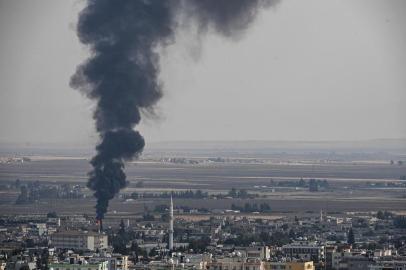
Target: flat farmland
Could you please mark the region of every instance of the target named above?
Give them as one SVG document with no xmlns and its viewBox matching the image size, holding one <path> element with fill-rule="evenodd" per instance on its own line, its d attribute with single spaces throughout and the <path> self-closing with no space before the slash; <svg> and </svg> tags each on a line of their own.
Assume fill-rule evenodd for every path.
<svg viewBox="0 0 406 270">
<path fill-rule="evenodd" d="M 139 180 L 143 180 L 147 186 L 155 187 L 162 186 L 180 186 L 194 188 L 201 186 L 212 189 L 225 189 L 235 182 L 239 186 L 249 187 L 256 184 L 269 184 L 270 179 L 278 180 L 289 179 L 310 178 L 325 179 L 333 181 L 339 181 L 346 180 L 355 181 L 359 180 L 374 181 L 399 180 L 400 176 L 406 175 L 406 165 L 374 164 L 361 163 L 357 164 L 316 164 L 312 165 L 284 164 L 250 164 L 228 163 L 210 163 L 194 165 L 188 165 L 152 162 L 127 163 L 126 170 L 128 181 L 133 182 Z M 0 181 L 13 181 L 17 179 L 29 181 L 62 182 L 86 182 L 88 172 L 91 168 L 87 159 L 62 160 L 39 160 L 22 163 L 0 164 Z"/>
<path fill-rule="evenodd" d="M 266 163 L 247 164 L 241 163 L 204 163 L 193 165 L 177 164 L 157 162 L 139 162 L 127 164 L 126 169 L 129 185 L 123 192 L 156 192 L 176 190 L 199 189 L 213 193 L 226 192 L 233 187 L 246 189 L 250 192 L 260 194 L 260 198 L 253 200 L 225 199 L 219 200 L 209 199 L 195 200 L 191 199 L 175 200 L 176 205 L 202 208 L 229 209 L 232 203 L 242 205 L 247 202 L 268 202 L 274 212 L 294 212 L 317 211 L 324 209 L 328 211 L 375 211 L 379 209 L 402 211 L 406 210 L 406 189 L 396 187 L 386 187 L 378 189 L 359 188 L 359 184 L 369 182 L 383 182 L 400 183 L 400 175 L 406 175 L 406 166 L 393 165 L 380 163 L 306 164 L 288 164 Z M 0 164 L 0 184 L 13 183 L 17 178 L 24 182 L 37 180 L 42 183 L 55 184 L 69 183 L 86 185 L 87 177 L 87 172 L 91 169 L 87 159 L 49 159 L 20 163 Z M 90 191 L 86 191 L 88 198 L 77 200 L 41 200 L 37 203 L 26 205 L 14 205 L 15 200 L 19 193 L 15 190 L 11 191 L 3 190 L 0 194 L 0 214 L 8 214 L 45 213 L 51 211 L 55 211 L 66 214 L 71 213 L 84 213 L 93 214 L 95 201 L 91 196 Z M 159 204 L 168 204 L 167 200 L 162 199 L 152 200 L 142 199 L 128 202 L 117 198 L 112 201 L 109 210 L 109 215 L 134 215 L 141 212 L 146 207 L 152 209 Z M 313 178 L 329 181 L 332 188 L 329 192 L 310 192 L 306 189 L 288 189 L 270 188 L 271 179 L 275 182 L 292 180 L 296 181 L 303 177 L 306 180 Z M 136 183 L 143 180 L 143 188 L 137 188 Z"/>
</svg>

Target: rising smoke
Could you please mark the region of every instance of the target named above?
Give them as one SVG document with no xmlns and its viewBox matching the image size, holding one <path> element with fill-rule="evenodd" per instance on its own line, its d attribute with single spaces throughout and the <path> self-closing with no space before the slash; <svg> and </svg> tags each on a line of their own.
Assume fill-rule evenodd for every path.
<svg viewBox="0 0 406 270">
<path fill-rule="evenodd" d="M 97 219 L 102 219 L 107 211 L 109 201 L 127 184 L 123 162 L 139 157 L 145 145 L 144 138 L 133 128 L 141 121 L 141 110 L 152 110 L 154 105 L 162 97 L 162 84 L 158 81 L 159 69 L 159 56 L 156 50 L 157 46 L 164 46 L 175 42 L 175 33 L 180 18 L 196 25 L 200 34 L 212 30 L 227 37 L 234 38 L 242 34 L 254 19 L 259 10 L 270 6 L 276 2 L 272 0 L 87 0 L 85 8 L 80 13 L 76 32 L 81 42 L 89 47 L 91 54 L 89 58 L 78 67 L 70 82 L 72 87 L 78 89 L 97 102 L 94 117 L 96 124 L 96 129 L 100 136 L 100 144 L 96 147 L 97 153 L 90 162 L 93 168 L 89 175 L 88 187 L 95 191 L 94 195 L 97 199 L 96 211 Z"/>
</svg>

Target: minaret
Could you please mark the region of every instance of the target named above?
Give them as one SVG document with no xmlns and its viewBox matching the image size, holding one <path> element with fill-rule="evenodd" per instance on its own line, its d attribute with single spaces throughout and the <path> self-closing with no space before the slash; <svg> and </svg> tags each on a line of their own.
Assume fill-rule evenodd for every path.
<svg viewBox="0 0 406 270">
<path fill-rule="evenodd" d="M 170 215 L 169 220 L 169 242 L 168 244 L 169 250 L 173 250 L 173 231 L 174 233 L 173 226 L 173 222 L 174 218 L 173 213 L 173 204 L 172 195 L 171 198 L 170 202 L 169 217 Z"/>
</svg>

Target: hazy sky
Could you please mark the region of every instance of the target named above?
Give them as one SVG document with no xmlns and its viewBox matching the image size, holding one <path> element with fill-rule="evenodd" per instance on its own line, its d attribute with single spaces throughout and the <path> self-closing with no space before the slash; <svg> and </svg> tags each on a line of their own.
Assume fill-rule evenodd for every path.
<svg viewBox="0 0 406 270">
<path fill-rule="evenodd" d="M 157 106 L 157 117 L 144 120 L 139 129 L 148 141 L 177 140 L 342 140 L 381 138 L 406 138 L 406 128 L 406 0 L 367 0 L 282 0 L 278 7 L 263 12 L 242 39 L 236 42 L 208 34 L 198 43 L 196 37 L 185 30 L 179 32 L 177 42 L 163 51 L 161 79 L 164 84 L 164 96 Z M 27 143 L 64 143 L 87 144 L 96 141 L 92 117 L 92 102 L 68 86 L 69 80 L 76 67 L 87 55 L 86 49 L 80 45 L 75 32 L 75 23 L 83 2 L 72 0 L 0 0 L 0 142 Z"/>
</svg>

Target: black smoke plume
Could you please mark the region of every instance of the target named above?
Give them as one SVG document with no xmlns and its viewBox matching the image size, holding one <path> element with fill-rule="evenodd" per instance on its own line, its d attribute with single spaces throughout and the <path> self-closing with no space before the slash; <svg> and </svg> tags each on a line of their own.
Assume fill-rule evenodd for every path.
<svg viewBox="0 0 406 270">
<path fill-rule="evenodd" d="M 90 57 L 78 67 L 71 79 L 71 86 L 80 90 L 97 103 L 94 116 L 101 143 L 96 147 L 97 153 L 90 162 L 93 168 L 89 175 L 88 187 L 95 191 L 94 195 L 97 199 L 96 211 L 98 219 L 102 219 L 107 211 L 108 203 L 127 183 L 124 171 L 124 162 L 138 157 L 144 148 L 144 138 L 133 128 L 141 121 L 141 110 L 152 110 L 154 105 L 162 97 L 162 86 L 158 80 L 159 70 L 159 57 L 156 48 L 175 42 L 175 31 L 181 18 L 197 25 L 200 34 L 210 29 L 227 37 L 236 37 L 242 33 L 254 19 L 259 9 L 272 5 L 276 1 L 268 0 L 87 0 L 86 5 L 80 13 L 77 28 L 79 40 L 90 48 Z"/>
</svg>

